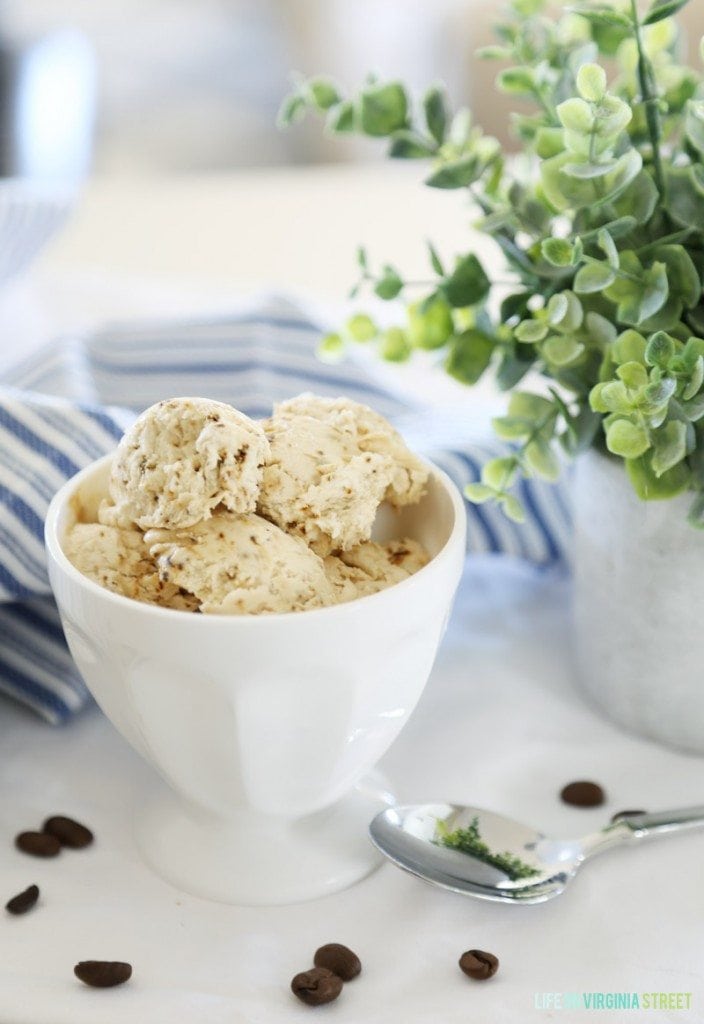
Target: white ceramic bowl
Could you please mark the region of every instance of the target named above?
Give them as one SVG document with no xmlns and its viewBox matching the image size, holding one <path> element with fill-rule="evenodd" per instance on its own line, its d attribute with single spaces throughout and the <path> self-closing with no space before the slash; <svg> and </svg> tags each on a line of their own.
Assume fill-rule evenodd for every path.
<svg viewBox="0 0 704 1024">
<path fill-rule="evenodd" d="M 149 761 L 170 787 L 159 784 L 137 808 L 137 838 L 144 857 L 158 873 L 182 889 L 220 901 L 247 904 L 279 904 L 311 898 L 348 886 L 371 871 L 378 861 L 367 837 L 367 823 L 389 794 L 366 777 L 394 740 L 417 703 L 428 678 L 448 617 L 464 561 L 466 516 L 461 496 L 446 475 L 433 468 L 428 493 L 420 503 L 397 514 L 382 507 L 374 532 L 379 539 L 409 535 L 422 542 L 433 558 L 414 576 L 382 592 L 345 604 L 306 612 L 256 616 L 198 615 L 139 603 L 105 590 L 78 572 L 63 554 L 62 540 L 81 509 L 91 515 L 106 492 L 111 456 L 106 456 L 68 481 L 53 499 L 46 519 L 46 540 L 51 581 L 72 655 L 97 702 L 130 744 Z"/>
</svg>

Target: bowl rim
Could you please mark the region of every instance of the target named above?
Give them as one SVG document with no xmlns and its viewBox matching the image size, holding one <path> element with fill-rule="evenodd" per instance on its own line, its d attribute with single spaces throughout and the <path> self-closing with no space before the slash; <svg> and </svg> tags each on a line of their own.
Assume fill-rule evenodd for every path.
<svg viewBox="0 0 704 1024">
<path fill-rule="evenodd" d="M 230 628 L 243 628 L 243 623 L 268 623 L 298 620 L 303 616 L 308 623 L 314 617 L 359 607 L 363 601 L 366 608 L 370 601 L 388 600 L 390 594 L 398 594 L 400 588 L 408 589 L 437 568 L 438 563 L 446 561 L 460 538 L 462 553 L 466 548 L 466 516 L 464 500 L 458 488 L 448 475 L 428 458 L 419 456 L 450 498 L 455 521 L 445 542 L 427 564 L 407 578 L 380 591 L 347 602 L 299 611 L 237 615 L 222 612 L 199 615 L 188 614 L 188 620 L 197 622 L 230 623 Z M 78 570 L 67 557 L 60 542 L 58 525 L 61 514 L 83 482 L 114 458 L 114 450 L 90 463 L 64 482 L 51 500 L 46 515 L 44 529 L 44 541 L 49 561 L 74 583 L 92 595 L 124 609 L 131 608 L 137 614 L 176 617 L 182 622 L 186 619 L 185 610 L 164 607 L 121 595 L 95 582 Z"/>
</svg>

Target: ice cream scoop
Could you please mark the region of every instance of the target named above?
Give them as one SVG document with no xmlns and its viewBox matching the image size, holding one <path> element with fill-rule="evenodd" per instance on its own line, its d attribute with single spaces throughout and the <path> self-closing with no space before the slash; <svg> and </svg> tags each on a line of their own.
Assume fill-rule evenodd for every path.
<svg viewBox="0 0 704 1024">
<path fill-rule="evenodd" d="M 354 435 L 356 445 L 360 451 L 380 454 L 390 460 L 392 471 L 384 496 L 389 503 L 397 507 L 417 503 L 422 496 L 428 477 L 427 465 L 407 447 L 402 437 L 383 416 L 367 406 L 344 397 L 332 399 L 306 393 L 276 405 L 273 418 L 283 420 L 290 417 L 305 416 L 322 421 Z"/>
<path fill-rule="evenodd" d="M 275 415 L 263 423 L 270 446 L 270 457 L 264 470 L 258 510 L 287 532 L 301 537 L 321 555 L 351 547 L 369 538 L 378 509 L 393 477 L 394 467 L 389 456 L 360 450 L 353 429 L 305 415 L 278 416 L 275 411 Z"/>
<path fill-rule="evenodd" d="M 208 518 L 221 503 L 230 512 L 245 513 L 254 511 L 265 462 L 269 455 L 268 443 L 260 425 L 228 405 L 202 398 L 174 398 L 154 405 L 142 413 L 120 441 L 111 472 L 109 490 L 111 502 L 103 505 L 100 512 L 101 522 L 108 525 L 174 529 L 188 527 Z"/>
<path fill-rule="evenodd" d="M 199 602 L 192 595 L 185 593 L 172 581 L 162 580 L 150 558 L 141 533 L 135 529 L 124 529 L 93 523 L 77 523 L 66 538 L 65 549 L 67 556 L 80 572 L 107 589 L 130 598 L 171 608 L 193 611 L 198 610 Z"/>
<path fill-rule="evenodd" d="M 299 539 L 286 534 L 273 524 L 254 514 L 240 516 L 229 513 L 218 513 L 184 531 L 150 530 L 144 536 L 144 543 L 156 562 L 160 581 L 177 585 L 196 596 L 204 613 L 255 614 L 300 611 L 333 603 L 331 588 L 326 577 L 322 560 Z"/>
</svg>

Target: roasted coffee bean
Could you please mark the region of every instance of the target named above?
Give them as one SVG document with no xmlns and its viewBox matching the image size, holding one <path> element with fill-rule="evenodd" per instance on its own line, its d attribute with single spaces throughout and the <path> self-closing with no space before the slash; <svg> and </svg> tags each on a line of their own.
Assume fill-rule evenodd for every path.
<svg viewBox="0 0 704 1024">
<path fill-rule="evenodd" d="M 31 909 L 37 902 L 39 895 L 39 888 L 33 884 L 25 890 L 12 898 L 6 904 L 6 910 L 13 915 L 20 915 L 25 913 Z"/>
<path fill-rule="evenodd" d="M 634 810 L 629 810 L 620 811 L 613 814 L 610 820 L 612 824 L 620 820 L 620 819 L 643 814 L 648 813 L 645 811 L 640 809 Z"/>
<path fill-rule="evenodd" d="M 605 794 L 603 788 L 594 782 L 579 780 L 571 783 L 565 786 L 560 793 L 561 798 L 564 802 L 573 806 L 582 807 L 594 807 L 603 804 L 605 800 Z"/>
<path fill-rule="evenodd" d="M 93 834 L 88 828 L 72 819 L 64 816 L 53 816 L 44 821 L 43 832 L 54 836 L 62 846 L 78 849 L 90 845 L 93 841 Z"/>
<path fill-rule="evenodd" d="M 132 976 L 132 968 L 130 963 L 92 960 L 80 962 L 74 967 L 74 973 L 76 977 L 87 985 L 94 987 L 112 987 L 125 983 Z"/>
<path fill-rule="evenodd" d="M 315 1006 L 331 1002 L 339 996 L 343 987 L 343 982 L 341 978 L 328 969 L 321 967 L 314 967 L 313 969 L 297 974 L 291 982 L 291 988 L 293 992 L 300 1000 L 308 1005 Z"/>
<path fill-rule="evenodd" d="M 24 853 L 39 857 L 52 857 L 57 855 L 60 851 L 61 845 L 58 839 L 54 836 L 41 832 L 28 831 L 19 834 L 15 839 L 15 846 Z"/>
<path fill-rule="evenodd" d="M 459 965 L 462 971 L 468 976 L 476 980 L 484 980 L 493 977 L 497 972 L 499 965 L 499 960 L 495 955 L 481 950 L 474 949 L 464 952 L 459 961 Z"/>
<path fill-rule="evenodd" d="M 354 952 L 344 945 L 336 943 L 329 943 L 319 948 L 316 952 L 314 958 L 314 963 L 316 967 L 326 968 L 346 982 L 351 980 L 360 974 L 362 967 L 359 957 Z"/>
</svg>

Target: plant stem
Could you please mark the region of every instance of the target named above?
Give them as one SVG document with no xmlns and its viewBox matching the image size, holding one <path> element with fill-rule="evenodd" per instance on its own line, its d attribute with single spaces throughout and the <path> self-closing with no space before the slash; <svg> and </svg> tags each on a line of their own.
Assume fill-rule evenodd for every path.
<svg viewBox="0 0 704 1024">
<path fill-rule="evenodd" d="M 689 227 L 672 233 L 656 240 L 635 250 L 637 254 L 643 254 L 664 245 L 677 243 L 687 238 L 696 229 Z"/>
<path fill-rule="evenodd" d="M 631 6 L 634 28 L 634 35 L 638 53 L 638 75 L 642 101 L 645 108 L 646 120 L 651 143 L 654 172 L 657 186 L 664 203 L 666 196 L 666 188 L 660 151 L 660 132 L 659 115 L 656 108 L 657 98 L 651 91 L 650 72 L 649 62 L 644 50 L 637 4 L 637 0 L 631 0 Z"/>
</svg>

